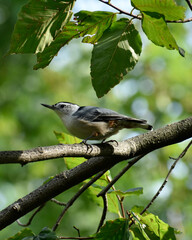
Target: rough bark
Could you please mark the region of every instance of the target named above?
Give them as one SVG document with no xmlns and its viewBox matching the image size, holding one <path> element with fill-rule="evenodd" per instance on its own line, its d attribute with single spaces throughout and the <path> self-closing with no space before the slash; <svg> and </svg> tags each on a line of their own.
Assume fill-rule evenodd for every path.
<svg viewBox="0 0 192 240">
<path fill-rule="evenodd" d="M 6 151 L 0 152 L 0 164 L 11 163 L 19 163 L 24 164 L 31 162 L 67 156 L 78 156 L 91 157 L 89 159 L 78 166 L 70 170 L 62 172 L 56 176 L 50 181 L 12 204 L 0 212 L 0 229 L 4 228 L 37 207 L 54 197 L 104 169 L 110 168 L 119 162 L 139 155 L 148 153 L 157 149 L 186 140 L 192 137 L 192 117 L 186 119 L 173 124 L 168 125 L 160 129 L 143 134 L 119 143 L 107 144 L 94 145 L 91 152 L 86 146 L 78 144 L 70 145 L 64 145 L 45 147 L 24 151 Z"/>
</svg>

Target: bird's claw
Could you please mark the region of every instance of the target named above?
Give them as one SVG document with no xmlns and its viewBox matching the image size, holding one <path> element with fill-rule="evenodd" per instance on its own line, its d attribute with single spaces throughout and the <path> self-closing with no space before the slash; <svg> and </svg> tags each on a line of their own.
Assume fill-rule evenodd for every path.
<svg viewBox="0 0 192 240">
<path fill-rule="evenodd" d="M 93 146 L 92 145 L 87 143 L 86 140 L 84 140 L 81 142 L 79 143 L 82 144 L 86 145 L 87 149 L 87 153 L 88 152 L 90 148 L 90 154 L 93 150 Z"/>
</svg>

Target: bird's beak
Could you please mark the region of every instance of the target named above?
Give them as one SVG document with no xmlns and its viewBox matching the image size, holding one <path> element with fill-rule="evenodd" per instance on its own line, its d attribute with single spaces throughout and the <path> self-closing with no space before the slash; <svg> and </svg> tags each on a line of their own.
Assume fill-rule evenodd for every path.
<svg viewBox="0 0 192 240">
<path fill-rule="evenodd" d="M 55 109 L 54 105 L 42 104 L 41 105 L 43 106 L 50 109 L 54 110 Z"/>
</svg>

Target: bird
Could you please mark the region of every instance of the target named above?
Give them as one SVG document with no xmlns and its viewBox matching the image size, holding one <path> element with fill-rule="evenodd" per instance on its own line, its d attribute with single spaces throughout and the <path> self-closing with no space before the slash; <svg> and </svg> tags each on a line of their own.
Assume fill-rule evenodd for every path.
<svg viewBox="0 0 192 240">
<path fill-rule="evenodd" d="M 108 138 L 116 134 L 121 130 L 125 128 L 129 129 L 132 128 L 140 128 L 148 130 L 153 130 L 152 125 L 148 124 L 146 120 L 142 119 L 133 118 L 119 113 L 109 109 L 92 106 L 80 106 L 76 104 L 68 102 L 59 102 L 53 105 L 41 104 L 41 105 L 52 110 L 59 116 L 66 128 L 70 134 L 83 140 L 82 142 L 85 143 L 89 140 L 101 140 L 103 142 Z"/>
</svg>

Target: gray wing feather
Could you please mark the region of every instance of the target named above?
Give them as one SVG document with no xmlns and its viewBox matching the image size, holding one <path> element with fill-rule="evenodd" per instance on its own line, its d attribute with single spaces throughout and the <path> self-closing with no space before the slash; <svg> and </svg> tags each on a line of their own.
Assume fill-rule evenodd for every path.
<svg viewBox="0 0 192 240">
<path fill-rule="evenodd" d="M 74 117 L 78 117 L 78 119 L 81 119 L 87 121 L 98 122 L 102 121 L 106 122 L 114 120 L 121 120 L 134 121 L 140 123 L 145 123 L 146 121 L 147 120 L 131 118 L 124 115 L 122 115 L 116 112 L 109 109 L 95 107 L 89 106 L 83 106 L 78 109 L 78 111 L 73 114 Z"/>
</svg>

